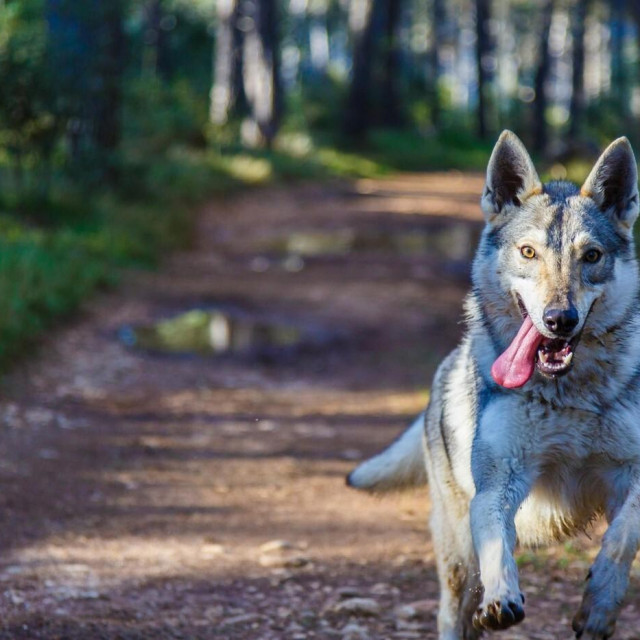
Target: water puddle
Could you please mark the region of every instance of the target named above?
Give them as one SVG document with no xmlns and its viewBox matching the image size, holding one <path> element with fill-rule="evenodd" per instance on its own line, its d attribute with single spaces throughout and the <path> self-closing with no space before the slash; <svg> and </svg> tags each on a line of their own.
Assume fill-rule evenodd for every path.
<svg viewBox="0 0 640 640">
<path fill-rule="evenodd" d="M 323 328 L 257 318 L 238 312 L 216 309 L 209 310 L 195 309 L 150 325 L 126 326 L 120 329 L 119 338 L 127 346 L 155 353 L 214 355 L 239 354 L 260 357 L 275 357 L 304 349 L 312 349 L 324 346 L 338 338 L 335 334 Z"/>
<path fill-rule="evenodd" d="M 275 241 L 270 248 L 275 251 L 289 255 L 304 257 L 331 256 L 342 256 L 359 253 L 390 253 L 395 255 L 411 257 L 434 257 L 453 260 L 471 260 L 478 242 L 480 230 L 477 226 L 466 224 L 448 224 L 435 227 L 423 227 L 407 230 L 347 229 L 324 231 L 304 231 L 294 232 L 283 238 Z"/>
</svg>

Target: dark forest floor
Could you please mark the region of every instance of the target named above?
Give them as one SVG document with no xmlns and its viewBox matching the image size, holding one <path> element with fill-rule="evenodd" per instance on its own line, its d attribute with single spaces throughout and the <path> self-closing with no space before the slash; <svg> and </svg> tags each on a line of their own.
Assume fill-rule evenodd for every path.
<svg viewBox="0 0 640 640">
<path fill-rule="evenodd" d="M 469 263 L 480 224 L 481 176 L 452 173 L 398 176 L 388 180 L 255 190 L 212 203 L 202 211 L 194 249 L 173 256 L 158 273 L 131 272 L 120 290 L 93 301 L 73 324 L 50 335 L 38 354 L 4 381 L 0 446 L 0 616 L 0 638 L 127 638 L 340 639 L 344 640 L 434 638 L 437 586 L 427 526 L 428 500 L 425 491 L 379 499 L 346 489 L 343 478 L 356 462 L 384 446 L 423 408 L 434 368 L 460 336 L 461 302 L 468 285 Z M 186 355 L 137 350 L 121 340 L 127 329 L 196 309 L 214 308 L 241 319 L 295 326 L 313 337 L 288 347 L 249 344 L 236 355 Z M 505 640 L 567 638 L 598 532 L 592 538 L 521 556 L 522 585 L 527 596 L 527 619 L 519 628 L 500 634 Z M 640 638 L 640 612 L 636 606 L 640 573 L 637 564 L 616 638 Z"/>
</svg>

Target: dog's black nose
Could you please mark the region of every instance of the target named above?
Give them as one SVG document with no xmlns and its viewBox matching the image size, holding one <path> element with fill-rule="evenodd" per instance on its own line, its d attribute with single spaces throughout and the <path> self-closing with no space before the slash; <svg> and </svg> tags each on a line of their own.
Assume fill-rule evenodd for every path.
<svg viewBox="0 0 640 640">
<path fill-rule="evenodd" d="M 569 335 L 575 328 L 578 324 L 579 320 L 579 316 L 577 310 L 573 306 L 567 309 L 547 308 L 544 313 L 544 322 L 546 327 L 555 334 L 562 335 Z"/>
</svg>

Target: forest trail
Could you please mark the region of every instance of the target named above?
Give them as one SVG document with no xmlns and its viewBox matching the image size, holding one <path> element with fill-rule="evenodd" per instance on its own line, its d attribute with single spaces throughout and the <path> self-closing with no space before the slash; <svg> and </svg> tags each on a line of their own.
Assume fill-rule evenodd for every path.
<svg viewBox="0 0 640 640">
<path fill-rule="evenodd" d="M 4 381 L 0 446 L 0 513 L 2 537 L 0 568 L 0 638 L 184 638 L 370 640 L 434 638 L 437 584 L 429 535 L 427 491 L 378 499 L 345 488 L 344 477 L 356 462 L 388 444 L 424 406 L 433 369 L 460 337 L 461 303 L 467 289 L 470 262 L 481 226 L 479 174 L 441 173 L 332 184 L 256 189 L 211 202 L 201 213 L 193 248 L 170 258 L 159 272 L 129 272 L 118 291 L 102 295 L 70 326 L 55 331 L 37 354 Z M 520 558 L 528 615 L 522 626 L 499 636 L 505 640 L 566 638 L 595 543 L 585 540 Z M 635 566 L 632 587 L 620 620 L 618 639 L 637 638 L 639 573 Z M 223 352 L 218 354 L 162 353 L 160 339 L 181 350 L 189 337 L 202 350 L 207 341 Z M 186 318 L 146 331 L 139 328 L 191 311 Z"/>
</svg>

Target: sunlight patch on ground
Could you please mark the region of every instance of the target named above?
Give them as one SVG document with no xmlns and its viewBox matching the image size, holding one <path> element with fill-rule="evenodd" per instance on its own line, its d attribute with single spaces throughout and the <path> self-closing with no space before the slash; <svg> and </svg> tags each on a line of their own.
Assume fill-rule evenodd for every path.
<svg viewBox="0 0 640 640">
<path fill-rule="evenodd" d="M 356 181 L 354 187 L 357 193 L 364 195 L 391 192 L 403 195 L 410 193 L 423 193 L 427 195 L 434 192 L 447 193 L 454 197 L 460 195 L 467 195 L 480 197 L 484 184 L 484 174 L 471 174 L 452 171 L 450 172 L 443 172 L 408 174 L 398 174 L 391 177 L 378 179 L 364 178 Z"/>
<path fill-rule="evenodd" d="M 318 387 L 304 388 L 301 384 L 301 388 L 273 389 L 258 388 L 181 390 L 167 393 L 153 399 L 153 410 L 184 416 L 204 412 L 217 415 L 254 414 L 260 419 L 276 415 L 286 415 L 292 417 L 301 417 L 305 415 L 340 416 L 351 416 L 376 414 L 396 416 L 418 413 L 424 409 L 429 397 L 427 390 L 382 390 L 342 391 Z M 108 405 L 104 407 L 108 412 L 120 415 L 150 410 L 142 398 L 122 396 L 118 398 L 110 398 Z"/>
<path fill-rule="evenodd" d="M 418 197 L 405 196 L 391 197 L 385 197 L 383 205 L 378 197 L 362 197 L 352 206 L 353 212 L 372 213 L 386 213 L 408 215 L 438 216 L 469 220 L 481 220 L 481 214 L 479 200 L 464 198 L 460 198 L 454 201 L 447 195 L 426 195 Z"/>
<path fill-rule="evenodd" d="M 402 174 L 391 178 L 358 180 L 355 184 L 355 192 L 363 196 L 350 205 L 355 212 L 375 213 L 383 210 L 388 213 L 406 215 L 413 214 L 446 217 L 474 221 L 481 221 L 482 217 L 479 203 L 485 178 L 480 174 L 471 176 L 459 174 L 455 172 L 429 174 Z"/>
</svg>

